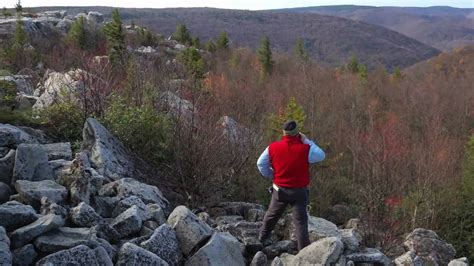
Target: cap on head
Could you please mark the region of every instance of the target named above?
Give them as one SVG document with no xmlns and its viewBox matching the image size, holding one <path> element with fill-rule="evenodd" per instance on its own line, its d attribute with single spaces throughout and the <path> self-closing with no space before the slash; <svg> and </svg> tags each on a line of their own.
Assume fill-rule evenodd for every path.
<svg viewBox="0 0 474 266">
<path fill-rule="evenodd" d="M 295 136 L 299 134 L 299 130 L 298 129 L 297 124 L 294 120 L 290 120 L 286 122 L 285 122 L 282 127 L 284 135 Z"/>
</svg>

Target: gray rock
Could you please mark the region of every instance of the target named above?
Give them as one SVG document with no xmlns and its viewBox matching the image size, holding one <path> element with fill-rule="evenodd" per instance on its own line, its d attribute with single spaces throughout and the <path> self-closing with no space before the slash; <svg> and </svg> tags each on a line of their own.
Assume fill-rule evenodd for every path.
<svg viewBox="0 0 474 266">
<path fill-rule="evenodd" d="M 278 257 L 275 257 L 272 261 L 270 265 L 273 266 L 284 266 L 284 264 L 282 260 Z"/>
<path fill-rule="evenodd" d="M 346 259 L 354 262 L 355 263 L 370 263 L 386 265 L 391 265 L 391 261 L 388 257 L 378 250 L 373 248 L 367 248 L 358 252 L 349 254 L 346 255 Z"/>
<path fill-rule="evenodd" d="M 298 254 L 294 257 L 291 265 L 328 265 L 332 263 L 336 263 L 339 259 L 342 254 L 344 248 L 342 243 L 339 238 L 335 237 L 328 237 L 319 240 L 300 250 Z"/>
<path fill-rule="evenodd" d="M 211 208 L 210 212 L 211 216 L 223 216 L 236 215 L 241 216 L 248 220 L 249 216 L 254 214 L 255 210 L 260 210 L 265 211 L 263 205 L 253 203 L 241 202 L 222 202 Z"/>
<path fill-rule="evenodd" d="M 250 264 L 250 266 L 266 266 L 268 261 L 266 256 L 262 251 L 258 251 L 254 256 Z"/>
<path fill-rule="evenodd" d="M 448 265 L 449 266 L 469 266 L 469 262 L 467 258 L 465 257 L 461 258 L 460 258 L 450 261 Z"/>
<path fill-rule="evenodd" d="M 160 225 L 166 223 L 166 217 L 164 211 L 161 206 L 160 206 L 157 204 L 148 204 L 147 206 L 152 216 L 153 220 L 157 222 Z"/>
<path fill-rule="evenodd" d="M 4 227 L 9 232 L 26 225 L 30 224 L 38 219 L 36 212 L 31 206 L 25 205 L 15 201 L 11 201 L 0 205 L 0 226 Z"/>
<path fill-rule="evenodd" d="M 96 23 L 102 23 L 104 20 L 103 14 L 102 14 L 98 12 L 92 11 L 88 13 L 86 18 L 87 20 L 88 21 Z"/>
<path fill-rule="evenodd" d="M 358 250 L 359 248 L 360 242 L 362 239 L 360 235 L 357 230 L 353 229 L 340 229 L 339 231 L 341 235 L 341 239 L 344 245 L 346 250 L 354 252 Z"/>
<path fill-rule="evenodd" d="M 91 227 L 98 224 L 98 223 L 101 219 L 101 218 L 95 211 L 91 206 L 83 202 L 82 202 L 77 206 L 75 207 L 70 209 L 70 217 L 72 222 L 76 225 L 80 227 Z"/>
<path fill-rule="evenodd" d="M 99 193 L 100 196 L 107 196 L 111 197 L 116 196 L 122 198 L 132 196 L 136 196 L 140 198 L 145 204 L 153 203 L 157 204 L 165 210 L 166 210 L 169 204 L 168 200 L 164 197 L 162 193 L 157 187 L 145 184 L 131 178 L 125 178 L 107 184 L 103 186 Z"/>
<path fill-rule="evenodd" d="M 142 226 L 142 220 L 139 212 L 139 208 L 136 206 L 132 206 L 124 212 L 118 216 L 112 221 L 111 226 L 113 228 L 118 232 L 120 237 L 123 238 L 139 232 Z"/>
<path fill-rule="evenodd" d="M 91 233 L 92 235 L 96 235 L 98 238 L 102 238 L 113 244 L 118 243 L 120 239 L 120 236 L 118 232 L 107 223 L 103 220 L 99 222 L 99 224 L 91 228 Z"/>
<path fill-rule="evenodd" d="M 310 239 L 313 242 L 323 238 L 330 237 L 341 237 L 340 233 L 336 225 L 322 218 L 317 217 L 309 216 L 308 223 L 308 228 Z"/>
<path fill-rule="evenodd" d="M 10 242 L 5 230 L 5 228 L 0 226 L 0 265 L 12 265 L 12 255 L 10 249 Z"/>
<path fill-rule="evenodd" d="M 295 255 L 290 254 L 286 253 L 284 253 L 279 256 L 280 259 L 283 263 L 283 265 L 291 265 L 292 262 L 295 256 Z M 345 266 L 344 264 L 338 265 L 337 263 L 336 266 Z M 343 257 L 342 255 L 341 257 Z"/>
<path fill-rule="evenodd" d="M 415 266 L 423 266 L 424 264 L 422 260 L 418 257 L 416 255 L 414 251 L 409 251 L 407 252 L 393 260 L 393 263 L 398 266 L 412 265 Z"/>
<path fill-rule="evenodd" d="M 406 249 L 410 251 L 414 251 L 416 255 L 423 258 L 424 257 L 429 257 L 434 258 L 435 262 L 441 265 L 447 265 L 450 261 L 454 259 L 456 252 L 452 245 L 448 243 L 439 237 L 434 231 L 421 228 L 416 228 L 412 233 L 408 235 L 404 243 Z"/>
<path fill-rule="evenodd" d="M 112 217 L 112 213 L 119 201 L 121 199 L 117 197 L 94 197 L 94 205 L 93 203 L 94 208 L 99 215 L 104 218 L 108 218 Z"/>
<path fill-rule="evenodd" d="M 143 226 L 148 228 L 154 231 L 156 229 L 160 226 L 160 224 L 152 220 L 144 222 Z"/>
<path fill-rule="evenodd" d="M 197 215 L 199 219 L 207 224 L 212 227 L 216 225 L 216 223 L 215 222 L 207 212 L 201 212 L 197 214 Z"/>
<path fill-rule="evenodd" d="M 67 189 L 51 180 L 36 181 L 36 182 L 24 180 L 19 180 L 15 182 L 15 187 L 21 198 L 24 202 L 34 207 L 34 208 L 39 209 L 41 205 L 41 198 L 45 197 L 52 202 L 60 203 L 65 201 L 68 193 Z"/>
<path fill-rule="evenodd" d="M 36 259 L 38 254 L 37 253 L 33 245 L 31 243 L 20 248 L 13 250 L 12 255 L 13 253 L 13 265 L 16 266 L 28 266 L 33 264 L 33 263 Z"/>
<path fill-rule="evenodd" d="M 102 125 L 96 120 L 92 118 L 88 118 L 85 123 L 83 131 L 83 140 L 82 149 L 90 152 L 90 160 L 93 166 L 98 172 L 100 174 L 107 178 L 115 180 L 122 178 L 128 178 L 133 177 L 134 167 L 132 162 L 123 144 L 118 140 Z"/>
<path fill-rule="evenodd" d="M 262 243 L 258 239 L 259 231 L 261 227 L 262 223 L 260 222 L 254 222 L 240 221 L 230 226 L 229 225 L 228 230 L 231 234 L 239 239 L 244 245 L 247 251 L 252 254 L 255 253 L 263 248 Z"/>
<path fill-rule="evenodd" d="M 51 168 L 48 163 L 48 156 L 46 152 L 42 147 L 42 145 L 36 144 L 20 144 L 17 149 L 15 159 L 15 166 L 14 166 L 12 182 L 13 183 L 18 180 L 38 181 L 45 180 L 53 180 L 53 172 Z"/>
<path fill-rule="evenodd" d="M 111 259 L 114 260 L 118 251 L 117 248 L 116 248 L 109 243 L 109 242 L 104 239 L 100 238 L 98 238 L 97 241 L 98 245 L 96 247 L 100 246 L 104 248 L 108 254 Z"/>
<path fill-rule="evenodd" d="M 237 239 L 228 233 L 215 232 L 212 236 L 208 242 L 186 261 L 185 265 L 230 265 L 245 265 L 245 260 L 242 254 L 243 250 L 241 245 Z"/>
<path fill-rule="evenodd" d="M 145 249 L 153 253 L 161 258 L 171 265 L 179 265 L 183 257 L 181 251 L 180 244 L 175 231 L 167 224 L 163 224 L 157 229 L 154 232 L 150 239 L 141 243 L 140 246 Z"/>
<path fill-rule="evenodd" d="M 32 136 L 23 130 L 17 127 L 7 124 L 0 124 L 0 147 L 9 147 L 16 148 L 19 144 L 23 143 L 27 143 L 31 144 L 38 143 L 38 141 Z"/>
<path fill-rule="evenodd" d="M 44 253 L 49 254 L 74 247 L 80 245 L 90 245 L 91 241 L 95 240 L 95 236 L 91 232 L 90 228 L 79 228 L 61 227 L 57 229 L 49 232 L 40 236 L 35 240 L 34 244 L 36 248 L 40 251 Z"/>
<path fill-rule="evenodd" d="M 23 246 L 31 241 L 37 237 L 47 232 L 63 226 L 65 221 L 62 217 L 53 214 L 49 214 L 39 218 L 39 219 L 32 223 L 26 226 L 16 229 L 11 235 L 11 244 L 12 248 L 19 248 Z"/>
<path fill-rule="evenodd" d="M 185 255 L 189 255 L 194 248 L 201 243 L 207 239 L 212 235 L 212 231 L 210 227 L 205 223 L 198 219 L 196 215 L 192 213 L 189 209 L 184 206 L 177 206 L 173 211 L 168 218 L 168 222 L 176 232 L 183 252 Z"/>
<path fill-rule="evenodd" d="M 64 159 L 65 160 L 72 160 L 72 155 L 71 144 L 68 142 L 64 143 L 61 143 L 43 144 L 42 147 L 47 154 L 48 155 L 48 159 L 49 161 L 54 160 Z"/>
<path fill-rule="evenodd" d="M 287 240 L 282 240 L 284 241 L 279 241 L 268 246 L 262 249 L 263 253 L 265 253 L 268 258 L 268 259 L 272 259 L 276 257 L 281 255 L 283 253 L 295 253 L 296 251 L 295 243 L 293 241 Z"/>
<path fill-rule="evenodd" d="M 12 180 L 16 151 L 14 150 L 9 150 L 9 151 L 4 157 L 0 158 L 0 182 L 2 182 L 10 185 Z"/>
<path fill-rule="evenodd" d="M 118 259 L 117 266 L 141 266 L 141 265 L 145 266 L 149 265 L 150 266 L 165 266 L 169 265 L 168 263 L 156 255 L 134 244 L 130 243 L 125 243 L 120 249 L 118 253 Z"/>
<path fill-rule="evenodd" d="M 322 215 L 324 218 L 339 226 L 345 224 L 349 219 L 358 217 L 360 215 L 359 214 L 356 208 L 352 206 L 349 206 L 340 204 L 336 204 L 327 209 Z"/>
<path fill-rule="evenodd" d="M 252 222 L 263 221 L 264 215 L 265 215 L 265 211 L 261 209 L 249 209 L 247 213 L 247 218 L 246 216 L 247 221 Z"/>
<path fill-rule="evenodd" d="M 49 161 L 48 163 L 51 168 L 53 172 L 53 176 L 56 181 L 60 176 L 61 176 L 69 173 L 72 163 L 71 161 L 67 161 L 63 159 L 61 159 L 57 160 Z"/>
<path fill-rule="evenodd" d="M 73 22 L 72 20 L 68 19 L 62 19 L 56 24 L 56 28 L 58 28 L 61 32 L 66 33 L 68 32 Z"/>
<path fill-rule="evenodd" d="M 68 218 L 68 210 L 64 207 L 54 202 L 53 202 L 46 197 L 42 197 L 41 200 L 41 207 L 40 212 L 42 215 L 53 214 L 58 215 L 66 219 Z"/>
<path fill-rule="evenodd" d="M 12 191 L 8 185 L 2 182 L 0 182 L 0 204 L 2 204 L 8 201 L 9 201 L 10 197 L 12 193 Z"/>
<path fill-rule="evenodd" d="M 102 266 L 113 266 L 113 264 L 105 249 L 103 247 L 99 247 L 92 249 L 84 245 L 80 245 L 70 249 L 57 252 L 53 254 L 47 256 L 37 262 L 36 266 L 47 265 L 79 265 Z"/>
<path fill-rule="evenodd" d="M 113 218 L 119 215 L 125 211 L 129 208 L 133 206 L 137 206 L 139 211 L 140 216 L 143 222 L 151 219 L 152 218 L 152 214 L 147 206 L 148 205 L 145 205 L 141 199 L 136 196 L 130 196 L 119 201 L 114 210 L 112 214 Z"/>
</svg>

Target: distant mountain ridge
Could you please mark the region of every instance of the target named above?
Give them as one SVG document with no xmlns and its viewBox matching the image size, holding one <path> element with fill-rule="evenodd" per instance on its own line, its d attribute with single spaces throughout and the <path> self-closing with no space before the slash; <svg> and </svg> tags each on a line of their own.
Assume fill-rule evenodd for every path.
<svg viewBox="0 0 474 266">
<path fill-rule="evenodd" d="M 446 6 L 422 7 L 380 7 L 368 6 L 343 5 L 339 6 L 322 6 L 295 8 L 272 10 L 273 12 L 310 13 L 322 14 L 342 17 L 385 27 L 398 32 L 439 49 L 445 51 L 468 45 L 474 45 L 474 8 L 457 8 Z"/>
</svg>

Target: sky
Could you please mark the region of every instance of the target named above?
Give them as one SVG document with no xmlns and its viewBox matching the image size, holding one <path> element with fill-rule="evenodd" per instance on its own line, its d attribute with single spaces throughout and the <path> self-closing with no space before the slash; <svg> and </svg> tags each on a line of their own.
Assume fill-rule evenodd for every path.
<svg viewBox="0 0 474 266">
<path fill-rule="evenodd" d="M 470 8 L 474 8 L 474 0 L 283 0 L 205 0 L 201 1 L 191 0 L 136 0 L 132 1 L 128 0 L 103 0 L 99 1 L 95 0 L 22 0 L 21 2 L 24 7 L 47 6 L 91 6 L 98 5 L 103 6 L 126 7 L 145 7 L 154 8 L 177 7 L 210 7 L 234 9 L 243 9 L 254 10 L 299 7 L 329 5 L 337 5 L 348 4 L 361 5 L 384 6 L 417 6 L 421 7 L 434 6 L 446 6 Z M 18 0 L 0 0 L 0 6 L 13 7 Z"/>
</svg>

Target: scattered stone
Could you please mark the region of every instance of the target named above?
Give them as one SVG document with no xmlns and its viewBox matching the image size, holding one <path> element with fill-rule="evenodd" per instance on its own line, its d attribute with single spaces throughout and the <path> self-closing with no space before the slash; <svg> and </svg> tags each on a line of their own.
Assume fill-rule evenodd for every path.
<svg viewBox="0 0 474 266">
<path fill-rule="evenodd" d="M 98 245 L 94 245 L 94 248 L 100 246 L 105 249 L 107 253 L 113 261 L 116 256 L 117 252 L 117 248 L 116 248 L 109 243 L 109 242 L 104 239 L 100 238 L 98 238 L 97 241 Z"/>
<path fill-rule="evenodd" d="M 0 226 L 4 227 L 9 232 L 26 225 L 30 224 L 38 219 L 36 212 L 31 206 L 25 205 L 15 201 L 10 201 L 0 205 Z"/>
<path fill-rule="evenodd" d="M 344 247 L 342 243 L 339 238 L 335 237 L 328 237 L 319 240 L 300 250 L 298 254 L 294 257 L 291 265 L 329 265 L 338 261 L 343 251 Z"/>
<path fill-rule="evenodd" d="M 266 256 L 262 251 L 258 251 L 254 256 L 250 264 L 250 266 L 266 266 L 268 260 Z"/>
<path fill-rule="evenodd" d="M 47 232 L 63 226 L 65 221 L 62 217 L 53 214 L 49 214 L 39 218 L 39 219 L 32 223 L 26 226 L 16 229 L 11 235 L 11 244 L 12 248 L 19 248 L 23 246 L 31 241 L 37 237 Z"/>
<path fill-rule="evenodd" d="M 18 146 L 19 144 L 24 143 L 38 143 L 38 141 L 33 137 L 21 129 L 17 127 L 7 124 L 0 124 L 0 147 L 9 147 L 14 148 Z"/>
<path fill-rule="evenodd" d="M 48 155 L 41 145 L 37 144 L 20 144 L 17 149 L 15 159 L 15 166 L 14 164 L 12 183 L 18 180 L 36 181 L 47 180 L 53 180 L 53 173 L 51 168 L 48 162 Z"/>
<path fill-rule="evenodd" d="M 51 231 L 38 237 L 34 243 L 35 247 L 40 251 L 44 253 L 49 254 L 74 247 L 80 245 L 89 245 L 91 240 L 95 237 L 91 234 L 91 230 L 88 228 L 77 228 L 62 227 Z"/>
<path fill-rule="evenodd" d="M 115 244 L 119 242 L 120 238 L 120 236 L 118 232 L 107 223 L 103 220 L 101 220 L 98 225 L 95 226 L 91 228 L 91 235 L 95 235 L 99 238 L 102 238 L 106 240 L 111 243 Z"/>
<path fill-rule="evenodd" d="M 355 253 L 348 254 L 346 255 L 346 259 L 354 262 L 355 263 L 369 263 L 387 265 L 391 265 L 391 261 L 388 257 L 378 250 L 373 248 L 367 248 L 365 249 Z"/>
<path fill-rule="evenodd" d="M 124 178 L 119 180 L 109 183 L 103 186 L 99 193 L 100 196 L 107 196 L 111 197 L 116 196 L 122 198 L 132 196 L 136 196 L 142 200 L 146 204 L 155 203 L 165 210 L 168 207 L 169 203 L 167 199 L 165 199 L 161 191 L 157 187 L 145 184 L 131 178 Z"/>
<path fill-rule="evenodd" d="M 216 225 L 215 221 L 213 221 L 209 214 L 206 212 L 201 212 L 197 214 L 198 218 L 202 221 L 209 225 L 209 226 L 214 227 Z"/>
<path fill-rule="evenodd" d="M 2 204 L 8 201 L 9 201 L 10 197 L 12 193 L 12 191 L 8 185 L 2 182 L 0 182 L 0 204 Z"/>
<path fill-rule="evenodd" d="M 53 214 L 58 215 L 64 218 L 65 220 L 68 216 L 68 210 L 64 207 L 54 202 L 53 202 L 46 197 L 42 197 L 41 200 L 41 207 L 40 212 L 42 215 Z"/>
<path fill-rule="evenodd" d="M 70 249 L 57 252 L 53 254 L 47 256 L 37 262 L 36 266 L 49 265 L 94 265 L 113 266 L 113 264 L 105 249 L 103 247 L 99 247 L 92 249 L 84 245 L 80 245 Z"/>
<path fill-rule="evenodd" d="M 39 209 L 41 205 L 41 198 L 45 197 L 52 202 L 60 203 L 65 201 L 68 193 L 67 189 L 51 180 L 36 181 L 18 180 L 15 184 L 15 188 L 20 195 L 21 199 L 26 203 L 32 206 L 37 209 Z"/>
<path fill-rule="evenodd" d="M 115 197 L 94 197 L 94 205 L 93 203 L 94 208 L 99 215 L 104 218 L 110 218 L 112 217 L 112 213 L 118 203 L 120 199 L 121 198 Z"/>
<path fill-rule="evenodd" d="M 119 233 L 120 238 L 123 238 L 139 232 L 142 226 L 142 220 L 139 212 L 139 208 L 136 206 L 132 206 L 124 212 L 118 216 L 112 221 L 111 226 L 113 228 Z"/>
<path fill-rule="evenodd" d="M 141 243 L 141 247 L 153 253 L 161 258 L 171 265 L 179 265 L 182 258 L 182 255 L 179 241 L 176 233 L 168 224 L 164 224 L 154 231 L 154 232 L 150 239 Z"/>
<path fill-rule="evenodd" d="M 51 168 L 53 172 L 54 181 L 55 180 L 56 180 L 60 177 L 69 173 L 71 168 L 72 163 L 73 162 L 62 159 L 57 160 L 49 161 L 48 163 Z"/>
<path fill-rule="evenodd" d="M 465 257 L 461 258 L 460 258 L 450 261 L 448 265 L 449 266 L 469 266 L 469 262 L 467 258 Z"/>
<path fill-rule="evenodd" d="M 159 257 L 151 252 L 131 243 L 125 243 L 120 249 L 118 253 L 118 257 L 117 266 L 139 265 L 148 266 L 165 266 L 170 265 Z"/>
<path fill-rule="evenodd" d="M 260 222 L 256 222 L 254 223 L 245 221 L 241 221 L 229 226 L 228 230 L 232 235 L 236 237 L 244 244 L 245 248 L 248 253 L 253 254 L 262 249 L 263 245 L 258 239 L 259 231 L 261 227 L 262 223 Z"/>
<path fill-rule="evenodd" d="M 243 249 L 241 245 L 237 239 L 228 233 L 215 232 L 212 236 L 208 242 L 186 261 L 185 265 L 234 265 L 238 266 L 245 265 L 245 261 L 243 255 L 242 256 Z"/>
<path fill-rule="evenodd" d="M 160 224 L 154 221 L 151 220 L 149 221 L 144 222 L 143 226 L 148 228 L 154 231 L 156 229 L 160 226 Z"/>
<path fill-rule="evenodd" d="M 86 17 L 87 21 L 96 23 L 98 24 L 103 22 L 104 20 L 103 14 L 94 11 L 90 11 L 87 15 Z"/>
<path fill-rule="evenodd" d="M 7 154 L 1 158 L 0 159 L 0 182 L 6 183 L 7 184 L 11 184 L 11 180 L 12 180 L 14 166 L 15 160 L 16 151 L 12 149 Z"/>
<path fill-rule="evenodd" d="M 441 265 L 447 265 L 450 261 L 454 259 L 456 252 L 452 245 L 447 243 L 437 235 L 434 231 L 421 228 L 416 228 L 412 233 L 408 235 L 404 243 L 405 247 L 410 251 L 414 251 L 417 256 L 422 257 L 430 257 L 435 260 L 435 262 Z"/>
<path fill-rule="evenodd" d="M 272 259 L 276 257 L 281 255 L 283 253 L 296 253 L 295 247 L 295 243 L 293 241 L 287 240 L 282 240 L 284 241 L 279 241 L 268 246 L 262 249 L 263 253 L 265 253 L 268 258 L 268 259 Z"/>
<path fill-rule="evenodd" d="M 186 256 L 190 254 L 193 249 L 204 241 L 205 241 L 212 235 L 212 231 L 210 227 L 206 224 L 197 218 L 197 216 L 184 206 L 177 206 L 173 211 L 168 218 L 168 222 L 176 232 L 183 252 Z"/>
<path fill-rule="evenodd" d="M 393 262 L 395 265 L 400 266 L 410 265 L 417 266 L 423 266 L 424 264 L 422 260 L 418 257 L 416 255 L 414 251 L 409 251 L 396 258 Z"/>
<path fill-rule="evenodd" d="M 98 223 L 101 219 L 101 218 L 95 211 L 91 206 L 83 202 L 82 201 L 79 205 L 71 209 L 70 208 L 70 213 L 71 221 L 76 225 L 82 227 L 91 227 L 98 224 Z"/>
<path fill-rule="evenodd" d="M 7 235 L 4 227 L 0 226 L 0 265 L 12 265 L 12 255 L 10 249 L 10 241 Z"/>
<path fill-rule="evenodd" d="M 160 225 L 166 223 L 166 217 L 163 208 L 157 204 L 148 204 L 147 206 L 151 214 L 153 219 Z"/>
<path fill-rule="evenodd" d="M 36 259 L 38 254 L 37 253 L 33 245 L 29 244 L 17 249 L 16 249 L 12 251 L 13 257 L 13 265 L 16 266 L 28 266 L 33 264 L 33 263 Z M 2 265 L 1 263 L 0 261 L 0 265 Z"/>
<path fill-rule="evenodd" d="M 48 158 L 49 161 L 62 159 L 64 160 L 68 160 L 68 161 L 72 160 L 72 155 L 71 144 L 68 142 L 64 143 L 61 143 L 43 144 L 42 147 L 47 154 Z"/>
<path fill-rule="evenodd" d="M 322 215 L 322 217 L 323 217 L 329 221 L 330 221 L 338 226 L 345 224 L 349 219 L 358 217 L 359 215 L 357 209 L 351 206 L 344 205 L 340 204 L 336 204 L 327 209 Z"/>
<path fill-rule="evenodd" d="M 146 221 L 152 218 L 152 214 L 148 208 L 143 202 L 141 199 L 136 196 L 131 196 L 126 198 L 125 198 L 118 202 L 112 214 L 113 217 L 115 217 L 122 213 L 129 208 L 133 206 L 137 206 L 139 211 L 140 216 L 142 220 L 142 221 Z"/>
<path fill-rule="evenodd" d="M 341 239 L 344 244 L 346 250 L 354 252 L 358 250 L 359 248 L 360 242 L 362 239 L 358 232 L 354 229 L 341 229 L 339 230 L 341 237 Z"/>
<path fill-rule="evenodd" d="M 134 166 L 123 144 L 112 135 L 106 128 L 93 118 L 88 118 L 85 123 L 83 131 L 83 140 L 82 149 L 90 152 L 90 160 L 94 168 L 102 175 L 113 180 L 117 180 L 121 178 L 128 178 L 133 177 Z"/>
<path fill-rule="evenodd" d="M 292 262 L 295 256 L 295 255 L 290 254 L 286 253 L 284 253 L 279 256 L 280 259 L 283 263 L 283 265 L 291 265 Z M 336 266 L 345 266 L 345 264 L 336 264 Z M 341 257 L 343 257 L 342 255 Z"/>
<path fill-rule="evenodd" d="M 246 216 L 247 221 L 252 222 L 264 221 L 263 220 L 263 219 L 265 215 L 265 211 L 261 209 L 249 209 L 247 213 L 247 218 Z"/>
</svg>

